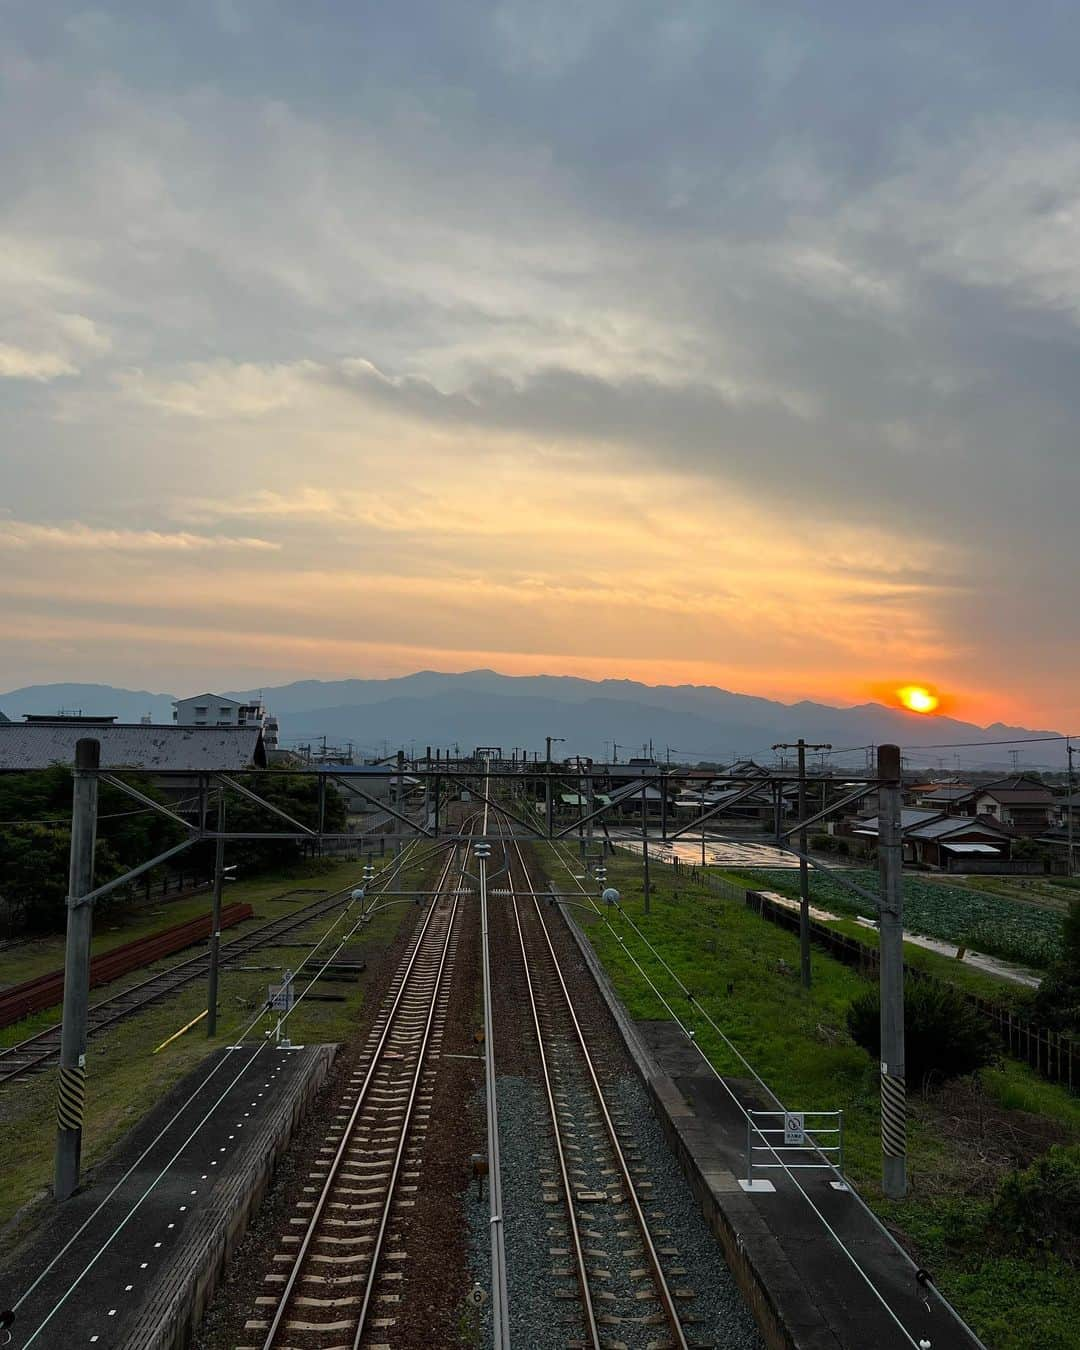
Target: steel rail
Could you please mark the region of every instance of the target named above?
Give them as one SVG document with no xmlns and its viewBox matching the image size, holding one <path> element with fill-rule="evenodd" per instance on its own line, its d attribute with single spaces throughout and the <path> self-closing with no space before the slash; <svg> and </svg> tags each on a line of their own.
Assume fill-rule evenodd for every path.
<svg viewBox="0 0 1080 1350">
<path fill-rule="evenodd" d="M 574 1260 L 582 1301 L 588 1339 L 594 1350 L 600 1350 L 601 1340 L 589 1283 L 587 1263 L 577 1215 L 573 1202 L 570 1176 L 559 1119 L 539 1011 L 536 999 L 524 933 L 522 928 L 516 893 L 512 898 L 513 912 L 520 949 L 533 1025 L 536 1037 L 543 1085 L 549 1113 L 574 1254 Z"/>
<path fill-rule="evenodd" d="M 88 1037 L 95 1035 L 161 998 L 173 993 L 204 973 L 211 957 L 208 951 L 171 966 L 93 1004 L 88 1009 Z M 221 965 L 229 964 L 283 935 L 320 917 L 351 893 L 353 886 L 347 886 L 290 914 L 283 915 L 231 940 L 222 946 Z M 56 1023 L 17 1043 L 0 1049 L 0 1087 L 46 1067 L 59 1052 L 60 1023 Z M 383 885 L 392 884 L 409 860 L 409 852 L 418 841 L 412 841 L 384 871 L 392 872 Z M 53 1043 L 29 1060 L 21 1058 L 29 1049 L 48 1040 Z M 111 1015 L 96 1016 L 115 1006 Z M 129 1001 L 142 990 L 144 997 Z"/>
<path fill-rule="evenodd" d="M 597 1075 L 595 1067 L 543 915 L 542 908 L 534 893 L 533 899 L 537 920 L 574 1029 L 624 1186 L 638 1226 L 640 1230 L 652 1277 L 679 1350 L 689 1350 L 689 1345 L 641 1204 Z M 512 840 L 523 875 L 531 890 L 535 888 L 519 842 Z"/>
<path fill-rule="evenodd" d="M 395 1197 L 395 1193 L 408 1140 L 417 1096 L 423 1075 L 423 1070 L 444 978 L 446 965 L 461 897 L 455 891 L 445 937 L 440 953 L 438 969 L 433 982 L 430 1003 L 417 1056 L 415 1071 L 407 1100 L 402 1127 L 390 1173 L 386 1194 L 374 1243 L 357 1327 L 353 1339 L 353 1350 L 359 1349 L 376 1283 L 376 1274 Z"/>
<path fill-rule="evenodd" d="M 481 953 L 483 996 L 486 1125 L 488 1150 L 488 1179 L 492 1322 L 492 1350 L 509 1350 L 510 1340 L 508 1276 L 506 1262 L 498 1108 L 488 900 L 488 858 L 481 852 L 478 861 L 481 919 Z M 483 835 L 487 835 L 491 804 L 487 794 L 489 780 L 485 778 L 485 795 L 481 827 Z"/>
<path fill-rule="evenodd" d="M 424 948 L 424 940 L 437 912 L 437 904 L 429 907 L 401 978 L 342 1135 L 264 1339 L 263 1350 L 272 1350 L 300 1276 L 304 1262 L 314 1240 L 319 1221 L 327 1205 L 362 1109 L 366 1104 L 369 1091 L 380 1065 L 380 1059 L 395 1024 L 395 1020 L 410 984 L 410 978 Z M 418 1056 L 416 1074 L 401 1138 L 401 1146 L 395 1159 L 394 1181 L 404 1147 L 416 1088 L 420 1080 L 425 1051 L 450 938 L 453 933 L 458 901 L 456 894 L 440 958 L 439 973 L 434 984 L 423 1045 Z M 358 1343 L 366 1317 L 374 1281 L 377 1252 L 373 1250 L 368 1269 L 367 1289 L 354 1344 Z M 456 849 L 449 854 L 435 888 L 436 896 L 444 890 L 456 857 Z M 387 1201 L 380 1230 L 380 1244 L 394 1191 L 392 1183 L 387 1189 Z"/>
<path fill-rule="evenodd" d="M 232 1057 L 221 1057 L 191 1094 L 95 1208 L 55 1254 L 33 1282 L 13 1305 L 16 1310 L 41 1282 L 105 1207 L 121 1187 L 136 1171 L 197 1096 Z M 112 1232 L 110 1236 L 67 1289 L 46 1318 L 32 1334 L 26 1345 L 31 1344 L 97 1262 L 148 1196 L 214 1113 L 225 1096 L 221 1096 L 203 1117 Z M 282 1015 L 282 1022 L 293 1015 L 317 980 L 360 925 L 359 920 L 338 942 L 337 946 L 305 988 L 298 994 L 291 1009 Z M 265 1005 L 240 1033 L 235 1049 L 242 1049 L 245 1039 L 265 1013 Z M 344 915 L 344 911 L 311 948 L 308 955 L 313 956 L 326 941 Z M 260 1040 L 241 1074 L 271 1043 L 265 1038 Z M 234 1078 L 226 1093 L 239 1079 Z"/>
<path fill-rule="evenodd" d="M 681 1030 L 704 1064 L 724 1089 L 739 1112 L 749 1121 L 749 1110 L 717 1069 L 683 1019 L 651 978 L 572 871 L 570 865 L 558 850 L 553 850 L 589 902 L 593 912 L 607 927 L 673 1021 Z M 886 1299 L 780 1154 L 776 1146 L 767 1140 L 764 1144 L 794 1186 L 884 1309 L 907 1342 L 917 1349 L 929 1341 L 916 1341 Z M 710 1016 L 699 1000 L 694 999 L 685 985 L 618 902 L 614 907 L 635 931 L 653 956 L 666 971 L 685 997 L 690 998 L 699 1013 L 779 1108 L 780 1101 L 743 1054 Z M 914 1260 L 889 1229 L 868 1205 L 850 1181 L 832 1162 L 828 1161 L 829 1168 L 879 1231 L 918 1277 Z M 985 1350 L 982 1343 L 931 1279 L 927 1284 L 943 1306 L 970 1337 L 973 1344 Z"/>
</svg>

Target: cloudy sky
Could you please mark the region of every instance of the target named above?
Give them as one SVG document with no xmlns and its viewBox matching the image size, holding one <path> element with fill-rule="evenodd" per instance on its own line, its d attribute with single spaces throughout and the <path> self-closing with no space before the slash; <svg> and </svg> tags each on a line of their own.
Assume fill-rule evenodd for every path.
<svg viewBox="0 0 1080 1350">
<path fill-rule="evenodd" d="M 782 698 L 853 702 L 915 678 L 940 685 L 957 716 L 1067 728 L 1074 721 L 1080 488 L 1080 162 L 1076 3 L 939 0 L 729 4 L 721 0 L 448 0 L 66 4 L 0 3 L 0 632 L 0 684 L 92 679 L 170 690 L 475 667 L 705 683 Z"/>
</svg>

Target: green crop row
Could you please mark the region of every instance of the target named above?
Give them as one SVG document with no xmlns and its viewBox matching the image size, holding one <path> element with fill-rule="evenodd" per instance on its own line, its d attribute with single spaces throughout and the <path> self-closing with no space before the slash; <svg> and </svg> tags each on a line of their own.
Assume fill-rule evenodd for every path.
<svg viewBox="0 0 1080 1350">
<path fill-rule="evenodd" d="M 904 925 L 910 932 L 959 944 L 1005 959 L 1040 968 L 1048 966 L 1061 952 L 1062 917 L 1059 913 L 985 893 L 904 877 Z M 866 913 L 869 905 L 834 876 L 811 871 L 811 898 L 816 905 L 844 913 Z M 758 885 L 791 894 L 795 891 L 792 871 L 756 869 L 750 875 Z M 878 895 L 878 873 L 870 869 L 856 869 L 843 873 L 866 891 Z"/>
</svg>

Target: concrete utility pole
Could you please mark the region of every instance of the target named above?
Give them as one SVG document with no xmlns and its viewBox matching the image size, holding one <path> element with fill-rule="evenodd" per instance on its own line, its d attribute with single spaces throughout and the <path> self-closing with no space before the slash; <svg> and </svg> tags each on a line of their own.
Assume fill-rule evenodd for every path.
<svg viewBox="0 0 1080 1350">
<path fill-rule="evenodd" d="M 215 862 L 212 897 L 212 919 L 210 941 L 207 1001 L 207 1038 L 216 1036 L 219 965 L 221 906 L 224 872 L 225 794 L 225 788 L 220 785 L 217 818 L 217 838 L 215 842 Z"/>
<path fill-rule="evenodd" d="M 902 792 L 900 748 L 893 744 L 878 747 L 877 770 L 880 779 L 878 835 L 881 898 L 879 919 L 880 979 L 882 1177 L 885 1195 L 896 1200 L 906 1195 L 906 1099 L 904 1033 L 902 826 L 901 806 Z"/>
<path fill-rule="evenodd" d="M 650 885 L 646 789 L 645 780 L 642 778 L 641 795 L 641 820 L 643 867 L 644 914 L 650 914 Z"/>
<path fill-rule="evenodd" d="M 590 756 L 587 760 L 586 793 L 586 813 L 589 818 L 586 828 L 587 834 L 585 848 L 586 856 L 591 858 L 594 834 L 594 823 L 592 819 L 594 804 L 593 762 Z"/>
<path fill-rule="evenodd" d="M 551 778 L 552 772 L 551 748 L 553 743 L 562 742 L 566 738 L 547 736 L 545 759 L 546 768 L 545 783 L 545 815 L 547 836 L 551 836 L 553 832 L 553 809 L 552 782 Z"/>
<path fill-rule="evenodd" d="M 1073 812 L 1074 783 L 1073 764 L 1074 748 L 1071 743 L 1071 738 L 1067 738 L 1066 746 L 1068 758 L 1067 793 L 1067 875 L 1070 879 L 1074 874 L 1074 835 Z"/>
<path fill-rule="evenodd" d="M 800 924 L 800 955 L 801 983 L 806 989 L 811 987 L 811 959 L 809 897 L 809 873 L 806 855 L 808 851 L 808 831 L 802 827 L 799 832 Z M 800 822 L 806 819 L 807 812 L 806 789 L 806 753 L 808 749 L 816 751 L 828 751 L 832 748 L 831 744 L 822 743 L 808 744 L 800 737 L 795 744 L 782 743 L 773 746 L 774 750 L 796 749 L 798 754 L 798 814 Z"/>
<path fill-rule="evenodd" d="M 54 1197 L 62 1201 L 74 1194 L 79 1181 L 85 1097 L 87 1020 L 92 913 L 92 903 L 81 903 L 81 898 L 92 891 L 96 837 L 98 784 L 95 772 L 100 765 L 100 741 L 83 738 L 76 743 L 67 910 L 65 974 L 58 1095 L 57 1134 L 54 1178 Z"/>
</svg>

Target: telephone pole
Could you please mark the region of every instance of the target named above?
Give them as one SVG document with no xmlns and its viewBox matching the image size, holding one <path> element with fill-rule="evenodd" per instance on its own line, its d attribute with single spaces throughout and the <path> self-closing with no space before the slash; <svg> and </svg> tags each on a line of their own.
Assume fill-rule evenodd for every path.
<svg viewBox="0 0 1080 1350">
<path fill-rule="evenodd" d="M 880 951 L 881 1118 L 883 1191 L 890 1198 L 902 1198 L 906 1193 L 906 1101 L 904 1023 L 902 840 L 902 783 L 900 749 L 894 745 L 883 745 L 878 748 L 877 771 L 881 784 L 879 790 L 878 844 L 880 875 L 879 947 Z"/>
<path fill-rule="evenodd" d="M 81 899 L 92 891 L 96 839 L 98 784 L 96 773 L 100 763 L 100 741 L 83 738 L 76 743 L 68 889 L 64 995 L 60 1055 L 54 1190 L 56 1200 L 68 1199 L 78 1187 L 85 1101 L 87 1018 L 93 905 Z"/>
<path fill-rule="evenodd" d="M 547 736 L 546 741 L 545 763 L 546 767 L 545 782 L 545 814 L 547 835 L 550 839 L 553 832 L 552 764 L 551 749 L 553 743 L 563 742 L 566 738 Z"/>
<path fill-rule="evenodd" d="M 212 916 L 209 955 L 207 1011 L 207 1038 L 216 1036 L 217 1022 L 221 913 L 221 905 L 224 874 L 225 788 L 219 785 L 217 821 L 217 838 L 215 842 L 215 861 L 212 898 Z M 320 787 L 324 786 L 326 775 L 321 775 Z"/>
<path fill-rule="evenodd" d="M 806 989 L 811 987 L 811 959 L 809 903 L 809 873 L 806 855 L 808 851 L 808 832 L 803 826 L 799 831 L 800 925 L 800 957 L 801 983 Z M 774 751 L 795 748 L 798 754 L 798 814 L 800 822 L 804 821 L 807 813 L 806 790 L 806 750 L 827 752 L 832 750 L 831 743 L 807 743 L 802 737 L 795 743 L 778 743 L 773 746 Z"/>
<path fill-rule="evenodd" d="M 647 803 L 646 798 L 646 783 L 643 777 L 641 785 L 641 830 L 642 836 L 643 870 L 644 912 L 647 916 L 650 912 L 650 885 L 648 839 Z"/>
<path fill-rule="evenodd" d="M 1076 748 L 1072 746 L 1071 738 L 1067 738 L 1066 745 L 1068 758 L 1067 823 L 1067 875 L 1070 879 L 1074 874 L 1074 834 L 1073 811 L 1074 782 L 1073 765 L 1073 755 Z"/>
</svg>

